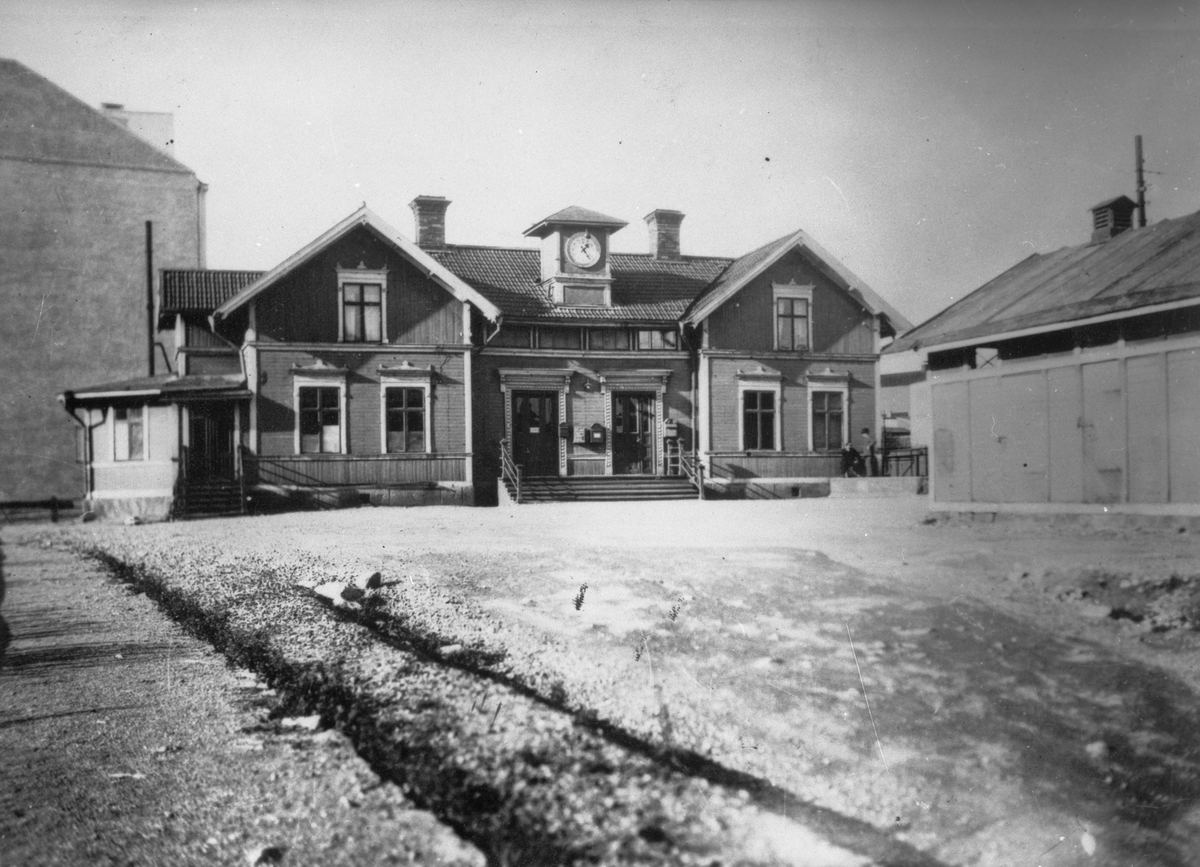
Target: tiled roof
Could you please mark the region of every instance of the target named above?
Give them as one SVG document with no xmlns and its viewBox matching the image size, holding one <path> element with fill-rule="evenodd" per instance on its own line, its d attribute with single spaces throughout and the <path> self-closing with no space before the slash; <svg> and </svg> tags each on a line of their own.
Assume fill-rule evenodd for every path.
<svg viewBox="0 0 1200 867">
<path fill-rule="evenodd" d="M 17 61 L 0 57 L 0 156 L 28 160 L 51 160 L 192 174 L 191 170 L 155 148 L 119 124 Z"/>
<path fill-rule="evenodd" d="M 609 260 L 613 277 L 612 308 L 558 306 L 552 303 L 547 289 L 540 285 L 540 254 L 538 250 L 494 247 L 452 246 L 429 251 L 432 256 L 499 307 L 506 317 L 562 320 L 675 321 L 696 296 L 729 266 L 731 259 L 715 257 L 684 257 L 678 260 L 656 259 L 646 254 L 612 253 Z"/>
<path fill-rule="evenodd" d="M 1102 243 L 1065 248 L 1046 254 L 1032 255 L 893 342 L 887 351 L 898 352 L 920 347 L 930 347 L 1033 328 L 1039 328 L 1181 300 L 1200 299 L 1200 212 L 1180 218 L 1161 221 L 1145 228 L 1126 231 Z"/>
<path fill-rule="evenodd" d="M 695 303 L 709 295 L 720 293 L 724 287 L 740 282 L 762 264 L 779 254 L 780 250 L 795 243 L 797 237 L 792 233 L 770 242 L 732 261 L 722 275 L 704 292 L 695 298 Z"/>
<path fill-rule="evenodd" d="M 163 270 L 162 275 L 162 313 L 193 312 L 210 313 L 260 277 L 265 272 L 259 271 L 182 269 L 178 270 Z"/>
</svg>

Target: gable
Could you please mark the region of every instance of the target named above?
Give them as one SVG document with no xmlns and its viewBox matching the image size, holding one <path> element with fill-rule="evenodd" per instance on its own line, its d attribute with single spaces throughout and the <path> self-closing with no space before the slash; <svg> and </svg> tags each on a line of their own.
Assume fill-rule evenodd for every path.
<svg viewBox="0 0 1200 867">
<path fill-rule="evenodd" d="M 335 343 L 340 341 L 338 269 L 356 269 L 361 266 L 370 271 L 386 271 L 383 306 L 384 334 L 388 343 L 419 344 L 462 343 L 462 304 L 447 290 L 434 282 L 405 256 L 368 226 L 359 225 L 326 246 L 264 289 L 254 300 L 257 336 L 261 340 L 274 342 Z"/>
<path fill-rule="evenodd" d="M 871 311 L 837 284 L 798 249 L 793 248 L 744 284 L 708 316 L 709 348 L 772 351 L 776 348 L 776 287 L 811 287 L 811 353 L 871 353 L 875 351 Z"/>
</svg>

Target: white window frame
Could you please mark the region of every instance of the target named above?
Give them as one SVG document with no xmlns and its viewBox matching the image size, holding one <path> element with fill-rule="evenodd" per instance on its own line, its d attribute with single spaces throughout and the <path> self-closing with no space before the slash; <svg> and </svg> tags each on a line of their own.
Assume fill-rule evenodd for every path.
<svg viewBox="0 0 1200 867">
<path fill-rule="evenodd" d="M 738 441 L 739 451 L 748 452 L 779 452 L 783 450 L 782 435 L 782 378 L 778 375 L 766 377 L 753 377 L 739 378 L 737 410 L 738 418 Z M 774 397 L 774 447 L 770 449 L 755 448 L 751 449 L 746 447 L 745 430 L 745 394 L 752 391 L 772 393 Z"/>
<path fill-rule="evenodd" d="M 432 438 L 432 380 L 429 374 L 420 377 L 391 375 L 386 371 L 381 371 L 380 390 L 380 454 L 389 455 L 420 454 L 430 454 L 434 452 Z M 424 435 L 425 447 L 423 452 L 389 452 L 387 448 L 387 391 L 394 388 L 414 388 L 423 390 L 424 418 Z"/>
<path fill-rule="evenodd" d="M 149 404 L 140 404 L 135 407 L 131 406 L 119 407 L 123 409 L 137 409 L 141 412 L 142 424 L 142 443 L 141 454 L 137 456 L 131 454 L 124 458 L 119 458 L 117 450 L 118 436 L 118 428 L 116 415 L 118 407 L 114 406 L 109 408 L 110 433 L 110 453 L 113 463 L 128 463 L 148 460 L 149 422 Z M 128 429 L 125 425 L 125 436 L 128 437 Z"/>
<path fill-rule="evenodd" d="M 827 392 L 840 393 L 842 397 L 842 446 L 850 442 L 849 435 L 849 418 L 850 414 L 849 393 L 849 383 L 809 383 L 807 390 L 807 412 L 808 450 L 816 453 L 813 434 L 814 430 L 814 394 L 818 392 Z M 829 453 L 829 450 L 825 450 L 820 453 Z"/>
<path fill-rule="evenodd" d="M 788 352 L 812 352 L 813 338 L 813 285 L 799 285 L 794 283 L 786 284 L 772 284 L 772 301 L 771 318 L 773 334 L 773 344 L 775 351 Z M 806 299 L 808 312 L 806 325 L 807 331 L 805 348 L 800 349 L 791 348 L 787 350 L 779 346 L 778 303 L 779 299 Z"/>
<path fill-rule="evenodd" d="M 386 344 L 388 340 L 387 327 L 387 283 L 388 269 L 368 269 L 361 265 L 356 270 L 337 267 L 338 343 L 345 343 L 374 345 L 374 341 L 347 341 L 345 334 L 345 295 L 344 288 L 346 284 L 376 284 L 380 286 L 380 343 Z"/>
<path fill-rule="evenodd" d="M 313 375 L 293 374 L 294 447 L 294 455 L 309 455 L 348 454 L 347 388 L 345 374 L 341 372 L 335 375 Z M 302 453 L 301 448 L 301 413 L 299 396 L 301 388 L 309 387 L 336 387 L 339 391 L 339 430 L 340 450 L 335 452 Z"/>
</svg>

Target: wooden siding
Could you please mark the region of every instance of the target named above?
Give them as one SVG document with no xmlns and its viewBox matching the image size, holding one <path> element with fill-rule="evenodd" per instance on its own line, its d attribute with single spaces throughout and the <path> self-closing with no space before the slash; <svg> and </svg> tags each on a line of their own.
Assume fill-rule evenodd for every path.
<svg viewBox="0 0 1200 867">
<path fill-rule="evenodd" d="M 855 443 L 862 428 L 875 429 L 874 364 L 860 361 L 851 362 L 823 359 L 815 362 L 805 358 L 745 358 L 717 356 L 710 359 L 710 379 L 711 449 L 715 452 L 737 451 L 743 449 L 739 437 L 739 419 L 741 411 L 738 390 L 738 370 L 753 371 L 761 364 L 768 369 L 778 370 L 782 375 L 782 405 L 777 411 L 782 412 L 779 448 L 785 452 L 804 452 L 811 448 L 808 438 L 808 391 L 805 378 L 809 372 L 821 372 L 830 366 L 835 372 L 849 372 L 849 416 L 848 437 Z"/>
<path fill-rule="evenodd" d="M 793 251 L 750 283 L 709 317 L 709 348 L 761 352 L 775 350 L 775 309 L 772 286 L 776 283 L 814 286 L 811 315 L 813 344 L 809 351 L 816 353 L 851 354 L 870 354 L 875 352 L 873 327 L 870 313 L 797 252 Z"/>
<path fill-rule="evenodd" d="M 1200 503 L 1200 349 L 1194 336 L 1189 347 L 1172 349 L 1168 341 L 1154 346 L 1109 347 L 1056 359 L 1005 363 L 996 369 L 950 375 L 932 386 L 934 433 L 932 457 L 935 502 L 1102 504 Z"/>
<path fill-rule="evenodd" d="M 370 269 L 388 269 L 386 335 L 390 344 L 440 345 L 462 342 L 462 304 L 448 292 L 427 278 L 405 258 L 366 227 L 359 227 L 302 265 L 256 299 L 256 324 L 259 341 L 291 343 L 336 343 L 340 341 L 337 278 L 338 267 L 354 268 L 361 264 Z"/>
<path fill-rule="evenodd" d="M 293 401 L 294 365 L 308 366 L 318 359 L 331 366 L 347 368 L 347 414 L 349 453 L 356 455 L 377 455 L 381 453 L 379 365 L 395 366 L 407 361 L 418 367 L 432 366 L 435 372 L 431 398 L 431 440 L 429 447 L 432 452 L 461 453 L 465 448 L 465 391 L 462 353 L 405 351 L 385 352 L 346 352 L 310 353 L 297 350 L 271 350 L 259 351 L 259 379 L 258 410 L 259 452 L 264 455 L 291 455 L 295 453 L 295 415 Z"/>
<path fill-rule="evenodd" d="M 841 475 L 841 455 L 809 454 L 758 454 L 748 455 L 744 454 L 710 455 L 711 475 L 715 478 L 735 480 L 750 478 L 829 478 Z"/>
<path fill-rule="evenodd" d="M 384 455 L 362 456 L 349 455 L 297 456 L 248 457 L 244 464 L 248 482 L 252 484 L 265 484 L 289 487 L 365 487 L 465 481 L 466 455 Z"/>
</svg>

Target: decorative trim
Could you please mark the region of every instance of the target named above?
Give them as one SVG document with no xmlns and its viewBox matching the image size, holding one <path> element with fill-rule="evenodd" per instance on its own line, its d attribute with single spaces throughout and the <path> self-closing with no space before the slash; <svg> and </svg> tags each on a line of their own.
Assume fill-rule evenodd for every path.
<svg viewBox="0 0 1200 867">
<path fill-rule="evenodd" d="M 339 454 L 348 454 L 348 431 L 346 370 L 332 367 L 318 361 L 316 365 L 309 367 L 292 366 L 293 378 L 294 448 L 294 455 L 301 455 L 301 416 L 299 392 L 302 387 L 337 387 L 339 391 Z"/>
<path fill-rule="evenodd" d="M 819 392 L 836 392 L 842 395 L 842 444 L 851 443 L 849 422 L 850 418 L 850 379 L 849 372 L 835 373 L 827 367 L 825 372 L 815 374 L 810 372 L 806 377 L 806 404 L 807 445 L 810 452 L 824 455 L 829 451 L 817 451 L 814 446 L 813 429 L 813 395 Z"/>
<path fill-rule="evenodd" d="M 766 372 L 760 364 L 759 371 L 744 374 L 739 370 L 737 377 L 738 399 L 737 403 L 738 433 L 738 441 L 741 452 L 783 452 L 782 431 L 783 399 L 782 388 L 782 375 L 777 372 Z M 773 416 L 774 447 L 770 449 L 750 449 L 746 446 L 744 425 L 745 419 L 744 403 L 746 392 L 765 392 L 773 394 L 775 406 Z"/>
<path fill-rule="evenodd" d="M 503 396 L 505 417 L 505 435 L 509 442 L 513 442 L 512 392 L 516 390 L 545 391 L 553 391 L 558 393 L 558 405 L 559 425 L 567 422 L 567 400 L 572 375 L 577 371 L 570 369 L 557 368 L 551 369 L 503 368 L 498 371 L 501 382 L 500 390 Z M 558 449 L 559 477 L 567 475 L 567 441 L 558 436 Z"/>
<path fill-rule="evenodd" d="M 787 284 L 772 283 L 772 322 L 774 326 L 773 347 L 777 352 L 797 353 L 810 351 L 813 343 L 813 299 L 814 285 L 810 284 L 802 285 L 796 284 L 794 279 Z M 779 349 L 778 299 L 801 299 L 807 301 L 806 330 L 806 342 L 804 347 L 791 349 Z"/>
<path fill-rule="evenodd" d="M 350 283 L 370 285 L 378 285 L 380 289 L 380 338 L 378 343 L 387 344 L 387 309 L 388 269 L 368 269 L 362 261 L 357 268 L 349 269 L 337 264 L 338 343 L 369 344 L 377 343 L 369 340 L 349 341 L 345 340 L 345 327 L 344 316 L 345 312 L 344 291 L 345 284 Z"/>
<path fill-rule="evenodd" d="M 380 367 L 380 411 L 380 455 L 406 454 L 434 454 L 432 437 L 432 371 L 427 371 L 428 376 L 424 378 L 417 376 L 396 376 Z M 387 391 L 393 388 L 409 388 L 420 389 L 423 393 L 424 436 L 425 448 L 423 452 L 409 452 L 389 453 L 387 447 Z"/>
</svg>

